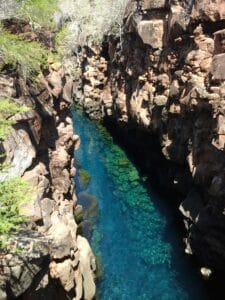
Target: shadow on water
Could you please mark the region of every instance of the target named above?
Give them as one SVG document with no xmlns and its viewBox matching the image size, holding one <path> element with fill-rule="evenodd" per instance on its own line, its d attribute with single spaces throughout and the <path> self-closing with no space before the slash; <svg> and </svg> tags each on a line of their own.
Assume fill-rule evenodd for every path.
<svg viewBox="0 0 225 300">
<path fill-rule="evenodd" d="M 86 194 L 94 196 L 98 202 L 99 216 L 92 219 L 93 233 L 89 238 L 94 251 L 102 260 L 103 274 L 98 283 L 99 298 L 103 300 L 122 300 L 169 299 L 173 300 L 178 299 L 209 299 L 205 285 L 198 275 L 197 270 L 193 264 L 191 259 L 184 254 L 184 247 L 182 242 L 181 223 L 177 217 L 176 210 L 172 207 L 173 199 L 163 199 L 149 184 L 148 180 L 134 164 L 131 158 L 118 144 L 114 143 L 108 132 L 102 127 L 91 121 L 79 111 L 73 111 L 74 126 L 81 139 L 81 147 L 75 154 L 81 166 L 91 175 L 91 179 L 85 189 Z M 78 201 L 84 202 L 79 194 L 84 192 L 79 189 L 79 179 L 75 178 L 78 191 Z"/>
</svg>

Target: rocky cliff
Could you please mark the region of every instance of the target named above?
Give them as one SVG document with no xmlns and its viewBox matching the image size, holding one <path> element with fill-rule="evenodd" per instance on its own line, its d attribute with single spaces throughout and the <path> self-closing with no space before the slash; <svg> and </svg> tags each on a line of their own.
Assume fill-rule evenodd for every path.
<svg viewBox="0 0 225 300">
<path fill-rule="evenodd" d="M 77 234 L 77 225 L 74 218 L 74 211 L 76 207 L 76 198 L 73 179 L 76 171 L 74 167 L 74 150 L 79 144 L 79 137 L 74 134 L 69 108 L 72 102 L 72 82 L 60 63 L 54 63 L 50 58 L 35 84 L 19 76 L 17 72 L 3 67 L 0 76 L 0 99 L 7 97 L 11 99 L 16 103 L 26 105 L 30 110 L 25 113 L 19 113 L 12 117 L 15 123 L 11 134 L 1 146 L 2 151 L 6 154 L 6 162 L 10 165 L 6 174 L 1 174 L 1 180 L 12 176 L 19 175 L 29 182 L 31 189 L 30 201 L 21 208 L 27 219 L 27 224 L 9 244 L 6 252 L 0 253 L 0 299 L 52 299 L 92 299 L 95 294 L 94 272 L 96 268 L 94 255 L 86 239 Z M 49 36 L 48 32 L 30 30 L 29 25 L 8 20 L 5 25 L 7 29 L 30 40 L 38 40 L 48 46 Z M 1 61 L 1 68 L 5 62 Z"/>
<path fill-rule="evenodd" d="M 225 217 L 224 213 L 225 203 L 225 179 L 224 175 L 225 163 L 224 148 L 225 136 L 225 5 L 223 0 L 198 0 L 194 1 L 176 0 L 140 0 L 138 1 L 129 1 L 124 18 L 123 32 L 121 36 L 107 36 L 101 49 L 83 49 L 81 55 L 82 59 L 75 91 L 76 100 L 92 118 L 103 119 L 107 124 L 111 123 L 114 131 L 122 137 L 124 143 L 139 157 L 141 162 L 159 185 L 178 192 L 180 210 L 183 215 L 186 231 L 185 241 L 187 254 L 193 254 L 198 258 L 204 274 L 209 275 L 211 271 L 225 271 Z"/>
</svg>

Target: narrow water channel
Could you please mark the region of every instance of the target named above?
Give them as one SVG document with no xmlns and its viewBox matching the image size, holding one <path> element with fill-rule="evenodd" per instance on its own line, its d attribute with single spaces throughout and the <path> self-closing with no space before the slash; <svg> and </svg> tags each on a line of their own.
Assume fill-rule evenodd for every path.
<svg viewBox="0 0 225 300">
<path fill-rule="evenodd" d="M 78 201 L 85 203 L 85 199 L 97 199 L 99 214 L 94 223 L 92 236 L 86 232 L 95 253 L 100 259 L 102 267 L 102 273 L 97 285 L 99 299 L 104 300 L 164 300 L 207 299 L 204 285 L 198 276 L 189 258 L 185 256 L 180 234 L 174 214 L 174 210 L 170 207 L 168 199 L 163 199 L 154 192 L 141 174 L 122 149 L 118 145 L 114 144 L 112 139 L 105 129 L 90 120 L 80 112 L 73 110 L 73 118 L 75 130 L 81 139 L 81 148 L 75 152 L 76 162 L 91 175 L 91 180 L 85 190 L 77 181 Z"/>
</svg>

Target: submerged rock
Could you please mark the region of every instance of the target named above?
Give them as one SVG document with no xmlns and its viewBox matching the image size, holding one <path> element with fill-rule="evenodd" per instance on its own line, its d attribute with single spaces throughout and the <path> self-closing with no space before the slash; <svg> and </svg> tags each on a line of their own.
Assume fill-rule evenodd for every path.
<svg viewBox="0 0 225 300">
<path fill-rule="evenodd" d="M 91 178 L 91 177 L 88 173 L 88 172 L 83 169 L 80 168 L 78 171 L 78 177 L 79 185 L 81 190 L 85 190 L 88 186 L 90 182 Z"/>
<path fill-rule="evenodd" d="M 88 193 L 83 191 L 78 194 L 78 199 L 80 204 L 83 206 L 84 210 L 84 215 L 85 219 L 87 217 L 90 219 L 96 219 L 98 215 L 99 211 L 98 207 L 98 203 L 96 197 Z"/>
</svg>

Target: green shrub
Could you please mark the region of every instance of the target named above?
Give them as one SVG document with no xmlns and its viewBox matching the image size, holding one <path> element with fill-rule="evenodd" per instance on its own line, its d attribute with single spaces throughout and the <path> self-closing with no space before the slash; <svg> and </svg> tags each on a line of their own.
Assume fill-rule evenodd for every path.
<svg viewBox="0 0 225 300">
<path fill-rule="evenodd" d="M 54 13 L 57 11 L 58 7 L 58 1 L 56 0 L 20 0 L 18 1 L 21 5 L 18 11 L 19 17 L 28 21 L 34 28 L 41 27 L 48 27 L 53 28 L 55 27 L 54 20 Z"/>
<path fill-rule="evenodd" d="M 21 228 L 21 224 L 26 220 L 20 213 L 20 205 L 29 200 L 29 191 L 28 184 L 19 177 L 15 177 L 4 181 L 0 183 L 0 221 L 1 219 L 0 226 L 0 247 L 4 247 L 6 244 L 11 233 L 17 231 Z"/>
<path fill-rule="evenodd" d="M 0 26 L 0 56 L 3 60 L 5 64 L 10 65 L 14 69 L 20 70 L 21 75 L 28 77 L 28 76 L 34 79 L 41 71 L 41 66 L 47 64 L 47 58 L 48 52 L 40 43 L 36 42 L 31 42 L 27 41 L 16 35 L 10 33 L 4 30 Z"/>
</svg>

